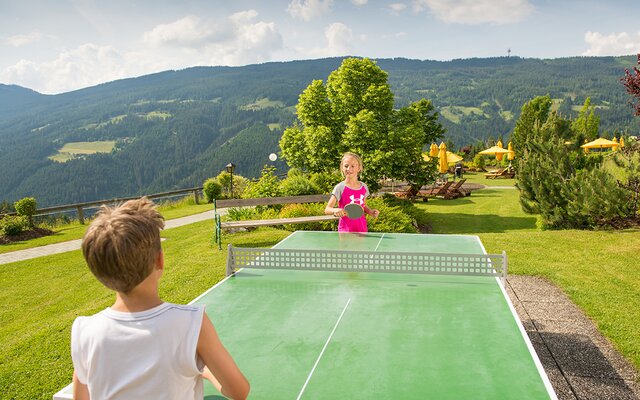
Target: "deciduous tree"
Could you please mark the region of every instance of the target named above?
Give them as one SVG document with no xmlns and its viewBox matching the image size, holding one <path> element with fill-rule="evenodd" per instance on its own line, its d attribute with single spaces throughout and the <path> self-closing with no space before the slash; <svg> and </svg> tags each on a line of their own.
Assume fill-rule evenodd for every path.
<svg viewBox="0 0 640 400">
<path fill-rule="evenodd" d="M 341 66 L 329 75 L 326 85 L 320 80 L 313 81 L 300 95 L 297 107 L 298 122 L 284 131 L 280 144 L 283 155 L 289 165 L 311 172 L 327 172 L 337 169 L 342 154 L 348 150 L 357 153 L 363 158 L 364 168 L 362 178 L 373 191 L 379 188 L 379 179 L 386 177 L 409 181 L 414 190 L 434 179 L 436 173 L 435 164 L 424 160 L 422 156 L 423 149 L 434 140 L 442 136 L 445 130 L 438 121 L 438 114 L 430 101 L 423 99 L 403 108 L 394 110 L 394 96 L 387 81 L 389 76 L 371 60 L 351 58 L 344 60 Z"/>
</svg>

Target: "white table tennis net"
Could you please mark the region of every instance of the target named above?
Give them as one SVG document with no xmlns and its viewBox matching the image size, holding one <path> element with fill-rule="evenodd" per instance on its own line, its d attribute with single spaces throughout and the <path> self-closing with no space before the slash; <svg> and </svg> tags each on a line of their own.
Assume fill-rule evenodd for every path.
<svg viewBox="0 0 640 400">
<path fill-rule="evenodd" d="M 240 268 L 283 269 L 322 271 L 379 272 L 429 274 L 496 276 L 505 279 L 507 274 L 507 259 L 506 252 L 499 254 L 458 254 L 436 253 L 380 252 L 333 250 L 273 249 L 261 248 L 246 248 L 229 246 L 226 275 L 231 275 Z"/>
</svg>

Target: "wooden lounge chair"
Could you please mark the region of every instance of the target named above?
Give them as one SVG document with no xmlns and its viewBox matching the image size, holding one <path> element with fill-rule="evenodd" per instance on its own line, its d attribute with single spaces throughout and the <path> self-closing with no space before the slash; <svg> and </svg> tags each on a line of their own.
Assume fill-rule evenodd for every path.
<svg viewBox="0 0 640 400">
<path fill-rule="evenodd" d="M 461 179 L 450 187 L 449 191 L 453 196 L 458 197 L 470 196 L 471 192 L 462 188 L 462 186 L 466 181 L 466 177 L 465 179 Z"/>
<path fill-rule="evenodd" d="M 420 190 L 418 193 L 419 196 L 428 197 L 442 197 L 446 199 L 451 199 L 457 197 L 449 190 L 453 183 L 453 182 L 449 181 L 440 186 L 424 190 Z"/>
<path fill-rule="evenodd" d="M 508 178 L 512 178 L 515 176 L 515 172 L 513 170 L 507 169 L 501 169 L 496 171 L 495 171 L 485 174 L 485 178 L 487 179 Z"/>
</svg>

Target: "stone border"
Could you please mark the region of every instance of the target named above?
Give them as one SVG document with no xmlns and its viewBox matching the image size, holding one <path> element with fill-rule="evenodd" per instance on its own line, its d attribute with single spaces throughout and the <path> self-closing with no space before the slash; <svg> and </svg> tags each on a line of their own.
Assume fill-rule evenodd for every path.
<svg viewBox="0 0 640 400">
<path fill-rule="evenodd" d="M 507 292 L 525 328 L 557 395 L 559 400 L 582 400 L 603 399 L 640 400 L 640 377 L 632 364 L 621 356 L 598 330 L 590 319 L 557 287 L 545 279 L 539 277 L 510 275 L 507 280 Z"/>
</svg>

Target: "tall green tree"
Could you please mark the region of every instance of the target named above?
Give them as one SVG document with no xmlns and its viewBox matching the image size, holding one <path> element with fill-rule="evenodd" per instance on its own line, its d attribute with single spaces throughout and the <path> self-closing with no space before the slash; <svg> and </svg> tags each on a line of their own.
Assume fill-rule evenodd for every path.
<svg viewBox="0 0 640 400">
<path fill-rule="evenodd" d="M 551 108 L 552 103 L 550 95 L 539 96 L 525 103 L 522 107 L 520 116 L 515 125 L 512 138 L 516 159 L 522 159 L 524 152 L 527 147 L 532 135 L 547 121 Z"/>
<path fill-rule="evenodd" d="M 579 113 L 578 117 L 572 122 L 571 127 L 574 133 L 575 142 L 582 144 L 585 140 L 590 141 L 595 140 L 598 136 L 600 121 L 600 117 L 595 114 L 595 107 L 591 106 L 591 101 L 590 97 L 587 97 L 583 106 Z"/>
<path fill-rule="evenodd" d="M 525 212 L 539 215 L 541 228 L 590 228 L 602 223 L 629 215 L 630 209 L 627 201 L 628 191 L 618 185 L 613 177 L 603 169 L 600 162 L 584 162 L 585 155 L 580 148 L 567 143 L 567 138 L 579 134 L 571 129 L 575 122 L 565 120 L 552 111 L 541 125 L 540 119 L 530 119 L 533 113 L 524 111 L 544 110 L 536 106 L 546 103 L 545 98 L 536 98 L 523 107 L 523 116 L 529 120 L 515 126 L 524 126 L 529 122 L 530 130 L 521 132 L 526 140 L 520 142 L 522 156 L 518 158 L 518 179 L 517 186 L 520 191 L 520 203 Z"/>
<path fill-rule="evenodd" d="M 438 120 L 438 114 L 430 100 L 422 99 L 400 109 L 393 110 L 394 96 L 388 83 L 388 74 L 369 59 L 348 58 L 344 60 L 340 67 L 329 75 L 326 85 L 320 80 L 315 80 L 300 94 L 297 109 L 298 121 L 284 131 L 280 144 L 283 156 L 290 166 L 313 172 L 328 172 L 337 169 L 342 154 L 347 151 L 355 152 L 362 157 L 364 165 L 362 178 L 373 191 L 379 188 L 379 179 L 386 177 L 408 181 L 416 192 L 420 186 L 435 179 L 436 171 L 435 163 L 423 160 L 422 153 L 427 145 L 444 134 L 445 130 Z"/>
</svg>

